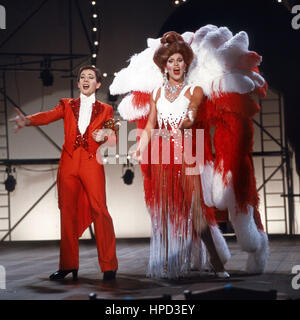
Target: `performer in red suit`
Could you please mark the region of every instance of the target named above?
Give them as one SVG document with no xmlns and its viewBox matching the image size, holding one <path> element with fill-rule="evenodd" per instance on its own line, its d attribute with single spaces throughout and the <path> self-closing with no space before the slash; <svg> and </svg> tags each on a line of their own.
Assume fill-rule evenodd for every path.
<svg viewBox="0 0 300 320">
<path fill-rule="evenodd" d="M 115 142 L 116 137 L 114 133 L 105 137 L 105 130 L 101 130 L 107 121 L 113 118 L 113 107 L 96 100 L 95 95 L 96 91 L 101 85 L 101 76 L 99 70 L 92 66 L 84 66 L 78 72 L 78 87 L 81 93 L 79 99 L 61 99 L 59 103 L 54 109 L 25 117 L 16 109 L 18 116 L 9 121 L 15 122 L 15 132 L 26 126 L 41 126 L 62 119 L 64 120 L 64 128 L 65 140 L 57 174 L 58 199 L 61 216 L 61 237 L 59 270 L 50 275 L 50 280 L 61 280 L 69 273 L 73 273 L 73 280 L 77 279 L 79 263 L 79 252 L 78 239 L 89 225 L 93 222 L 94 226 L 97 245 L 98 257 L 101 270 L 104 274 L 103 280 L 114 280 L 118 266 L 115 244 L 115 236 L 113 222 L 106 205 L 105 180 L 104 166 L 95 159 L 97 150 L 104 140 L 110 143 Z"/>
<path fill-rule="evenodd" d="M 227 210 L 239 244 L 244 251 L 249 252 L 246 267 L 247 273 L 260 273 L 264 272 L 269 253 L 268 238 L 263 228 L 259 212 L 259 201 L 252 160 L 253 130 L 252 117 L 259 111 L 259 107 L 251 96 L 255 94 L 262 98 L 266 95 L 267 83 L 259 73 L 258 67 L 263 58 L 255 52 L 248 50 L 249 40 L 247 33 L 242 31 L 234 35 L 227 27 L 219 27 L 209 24 L 202 27 L 195 32 L 184 32 L 181 37 L 192 47 L 194 58 L 185 79 L 186 84 L 192 87 L 202 87 L 204 98 L 199 106 L 196 121 L 198 128 L 204 129 L 204 167 L 201 173 L 201 190 L 206 210 Z M 127 94 L 117 107 L 122 118 L 128 121 L 136 121 L 138 129 L 144 129 L 150 114 L 150 103 L 153 90 L 162 86 L 164 81 L 161 71 L 152 59 L 161 43 L 161 39 L 148 38 L 147 43 L 147 48 L 141 52 L 132 56 L 129 65 L 118 72 L 110 88 L 110 94 Z M 228 248 L 220 231 L 216 225 L 210 224 L 210 228 L 218 254 L 224 265 L 230 257 Z M 141 164 L 144 182 L 145 199 L 148 210 L 151 214 L 151 199 L 153 188 L 150 181 L 155 181 L 151 171 L 151 161 L 146 164 Z M 206 254 L 197 238 L 192 241 L 192 251 L 191 258 L 193 269 L 202 270 L 205 266 Z"/>
</svg>

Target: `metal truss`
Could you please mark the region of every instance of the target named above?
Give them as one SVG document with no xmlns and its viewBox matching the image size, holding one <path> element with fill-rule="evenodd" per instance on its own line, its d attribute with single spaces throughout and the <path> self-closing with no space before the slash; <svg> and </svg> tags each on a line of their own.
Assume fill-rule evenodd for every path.
<svg viewBox="0 0 300 320">
<path fill-rule="evenodd" d="M 254 120 L 255 125 L 260 129 L 260 134 L 261 152 L 254 152 L 252 156 L 261 157 L 263 183 L 258 187 L 258 191 L 263 190 L 263 194 L 265 217 L 265 224 L 266 232 L 268 233 L 270 224 L 280 225 L 284 227 L 284 234 L 294 234 L 294 216 L 295 212 L 293 198 L 298 195 L 294 194 L 293 183 L 292 158 L 292 152 L 288 144 L 287 135 L 284 131 L 286 128 L 286 117 L 284 117 L 284 110 L 282 102 L 282 96 L 277 92 L 277 97 L 270 99 L 267 98 L 259 101 L 261 109 L 259 116 L 259 121 Z M 266 103 L 272 104 L 272 108 L 266 109 Z M 269 204 L 275 201 L 275 203 Z"/>
</svg>

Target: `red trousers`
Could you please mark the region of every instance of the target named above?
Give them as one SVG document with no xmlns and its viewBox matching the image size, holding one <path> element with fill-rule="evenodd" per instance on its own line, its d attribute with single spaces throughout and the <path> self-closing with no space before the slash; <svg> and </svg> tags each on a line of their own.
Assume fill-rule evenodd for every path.
<svg viewBox="0 0 300 320">
<path fill-rule="evenodd" d="M 97 248 L 99 264 L 102 272 L 112 270 L 117 270 L 118 266 L 116 255 L 115 236 L 112 218 L 109 213 L 106 206 L 105 179 L 104 167 L 96 161 L 96 157 L 90 158 L 88 152 L 80 146 L 73 153 L 72 158 L 67 152 L 63 151 L 60 164 L 59 173 L 59 184 L 58 188 L 59 196 L 59 203 L 61 214 L 61 234 L 60 257 L 60 264 L 59 268 L 63 270 L 76 269 L 80 268 L 79 267 L 78 217 L 81 213 L 78 209 L 77 201 L 80 192 L 86 192 L 94 226 Z"/>
</svg>

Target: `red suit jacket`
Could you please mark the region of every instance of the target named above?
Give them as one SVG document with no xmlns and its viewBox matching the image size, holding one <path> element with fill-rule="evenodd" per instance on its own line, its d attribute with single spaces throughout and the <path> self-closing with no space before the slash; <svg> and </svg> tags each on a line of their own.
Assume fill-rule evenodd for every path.
<svg viewBox="0 0 300 320">
<path fill-rule="evenodd" d="M 96 158 L 96 153 L 101 143 L 97 143 L 92 137 L 92 132 L 103 127 L 104 122 L 112 118 L 113 118 L 113 109 L 110 105 L 97 101 L 93 104 L 93 108 L 90 123 L 83 137 L 80 133 L 78 127 L 78 123 L 80 103 L 80 98 L 76 99 L 61 99 L 58 105 L 49 111 L 43 112 L 25 117 L 30 120 L 29 126 L 36 126 L 45 125 L 58 120 L 63 119 L 64 121 L 64 133 L 65 139 L 62 152 L 67 152 L 72 158 L 73 151 L 78 147 L 83 147 L 89 154 L 89 158 Z M 92 217 L 87 196 L 83 187 L 77 200 L 79 202 L 77 203 L 79 215 L 78 216 L 78 233 L 80 237 L 84 231 L 92 222 Z M 60 164 L 58 169 L 57 180 L 58 194 L 60 195 Z M 99 190 L 99 192 L 105 192 L 105 181 L 103 181 L 103 190 Z M 61 200 L 59 196 L 59 208 Z"/>
</svg>

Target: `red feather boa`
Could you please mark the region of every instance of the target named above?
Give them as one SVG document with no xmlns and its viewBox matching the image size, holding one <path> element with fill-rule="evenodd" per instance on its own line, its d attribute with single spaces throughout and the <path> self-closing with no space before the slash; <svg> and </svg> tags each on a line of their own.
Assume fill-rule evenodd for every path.
<svg viewBox="0 0 300 320">
<path fill-rule="evenodd" d="M 230 93 L 217 97 L 207 102 L 208 114 L 207 116 L 211 125 L 215 125 L 214 143 L 215 151 L 215 162 L 214 164 L 215 170 L 221 173 L 225 186 L 230 182 L 225 179 L 229 171 L 232 173 L 232 182 L 237 205 L 242 212 L 247 212 L 247 206 L 250 205 L 254 207 L 255 215 L 254 219 L 259 229 L 263 228 L 258 210 L 259 198 L 256 187 L 256 182 L 252 158 L 253 136 L 254 132 L 252 118 L 260 109 L 259 107 L 249 94 L 244 94 Z"/>
</svg>

